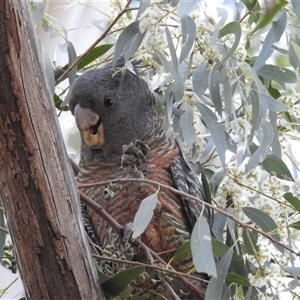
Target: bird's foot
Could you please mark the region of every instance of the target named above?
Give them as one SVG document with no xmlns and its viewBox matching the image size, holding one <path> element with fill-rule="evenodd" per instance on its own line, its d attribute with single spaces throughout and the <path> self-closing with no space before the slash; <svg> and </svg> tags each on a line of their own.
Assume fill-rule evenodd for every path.
<svg viewBox="0 0 300 300">
<path fill-rule="evenodd" d="M 147 161 L 146 156 L 149 151 L 149 147 L 143 142 L 139 140 L 134 141 L 136 142 L 131 143 L 128 145 L 123 146 L 123 153 L 121 159 L 121 164 L 122 166 L 126 171 L 129 177 L 134 178 L 144 178 L 144 176 L 142 172 L 137 169 L 142 164 Z"/>
<path fill-rule="evenodd" d="M 128 223 L 124 225 L 123 234 L 122 242 L 125 244 L 127 242 L 134 242 L 133 238 L 132 240 L 133 229 L 133 225 L 134 227 L 133 223 Z"/>
</svg>

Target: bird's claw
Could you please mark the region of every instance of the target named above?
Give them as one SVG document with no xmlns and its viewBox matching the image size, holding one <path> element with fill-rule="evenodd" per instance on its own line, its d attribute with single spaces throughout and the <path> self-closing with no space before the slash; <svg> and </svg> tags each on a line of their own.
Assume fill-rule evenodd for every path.
<svg viewBox="0 0 300 300">
<path fill-rule="evenodd" d="M 121 159 L 121 165 L 125 170 L 127 174 L 130 178 L 138 178 L 143 179 L 144 175 L 142 171 L 138 170 L 138 167 L 147 161 L 146 156 L 149 151 L 149 147 L 143 142 L 139 140 L 136 140 L 136 141 L 130 144 L 123 147 L 123 153 Z M 137 185 L 141 185 L 140 183 L 136 183 Z"/>
<path fill-rule="evenodd" d="M 131 143 L 128 145 L 123 146 L 123 152 L 121 160 L 121 165 L 125 168 L 129 166 L 132 167 L 137 167 L 147 161 L 146 156 L 149 151 L 149 147 L 143 142 L 139 140 L 134 141 L 136 142 Z"/>
<path fill-rule="evenodd" d="M 125 244 L 127 242 L 133 242 L 134 240 L 132 239 L 133 229 L 133 223 L 128 223 L 124 225 L 123 234 L 122 242 Z"/>
</svg>

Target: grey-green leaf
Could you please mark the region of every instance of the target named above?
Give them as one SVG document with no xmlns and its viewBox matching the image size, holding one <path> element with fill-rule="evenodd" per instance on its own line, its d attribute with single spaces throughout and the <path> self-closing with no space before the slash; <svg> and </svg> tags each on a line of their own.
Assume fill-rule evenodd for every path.
<svg viewBox="0 0 300 300">
<path fill-rule="evenodd" d="M 133 231 L 132 238 L 134 239 L 138 237 L 144 232 L 151 220 L 153 215 L 153 211 L 156 207 L 157 199 L 157 193 L 155 193 L 147 197 L 142 201 L 138 210 L 135 215 L 133 223 Z"/>
<path fill-rule="evenodd" d="M 210 229 L 206 219 L 204 216 L 200 216 L 197 221 L 192 232 L 191 239 L 191 247 L 193 259 L 194 264 L 197 271 L 208 274 L 210 276 L 216 276 L 217 274 L 215 262 L 212 250 L 211 238 Z"/>
<path fill-rule="evenodd" d="M 113 65 L 114 67 L 118 59 L 122 54 L 127 44 L 132 41 L 139 31 L 139 21 L 135 21 L 129 25 L 123 30 L 118 39 L 115 48 L 113 63 Z"/>
<path fill-rule="evenodd" d="M 297 77 L 295 73 L 292 71 L 286 68 L 280 67 L 273 65 L 263 65 L 257 72 L 258 75 L 263 77 L 263 78 L 272 80 L 276 81 L 280 83 L 284 82 L 285 83 L 294 83 L 297 81 Z"/>
<path fill-rule="evenodd" d="M 194 91 L 199 98 L 201 98 L 208 86 L 208 81 L 209 69 L 207 68 L 208 64 L 206 61 L 205 63 L 203 63 L 196 68 L 193 74 L 192 80 L 193 86 Z"/>
<path fill-rule="evenodd" d="M 182 27 L 182 47 L 179 62 L 180 63 L 187 57 L 193 46 L 196 32 L 196 26 L 194 21 L 191 17 L 187 15 L 183 15 L 181 19 Z"/>
<path fill-rule="evenodd" d="M 235 39 L 234 43 L 228 53 L 222 58 L 221 62 L 223 63 L 229 59 L 233 54 L 237 48 L 239 44 L 241 36 L 241 27 L 239 23 L 237 22 L 232 22 L 230 23 L 229 23 L 220 30 L 219 34 L 219 38 L 221 38 L 229 34 L 233 34 L 235 35 Z"/>
<path fill-rule="evenodd" d="M 185 102 L 181 105 L 180 109 L 184 111 L 184 112 L 180 117 L 179 125 L 183 135 L 184 142 L 191 148 L 193 144 L 196 140 L 196 134 L 195 129 L 193 125 L 193 112 L 190 104 L 186 102 Z"/>
<path fill-rule="evenodd" d="M 223 126 L 219 123 L 218 124 L 217 118 L 211 110 L 203 104 L 201 103 L 195 103 L 195 104 L 199 111 L 205 123 L 211 134 L 212 138 L 214 142 L 221 162 L 224 167 L 225 165 L 225 153 L 227 149 L 227 143 L 225 134 Z"/>
<path fill-rule="evenodd" d="M 218 276 L 216 277 L 212 277 L 207 287 L 205 295 L 205 299 L 216 299 L 221 300 L 222 298 L 222 293 L 225 279 L 232 259 L 233 251 L 233 247 L 231 247 L 223 257 L 217 265 L 217 272 Z"/>
<path fill-rule="evenodd" d="M 282 269 L 294 275 L 295 276 L 299 277 L 300 275 L 300 267 L 283 267 Z"/>
<path fill-rule="evenodd" d="M 274 112 L 283 112 L 287 107 L 287 105 L 283 103 L 278 101 L 272 97 L 266 94 L 259 93 L 259 97 L 263 99 L 267 102 L 269 110 L 273 111 Z"/>
<path fill-rule="evenodd" d="M 282 14 L 280 18 L 276 21 L 272 23 L 272 27 L 268 33 L 265 39 L 262 47 L 253 67 L 256 70 L 262 67 L 267 59 L 270 57 L 274 50 L 272 47 L 274 43 L 279 41 L 286 27 L 287 17 L 287 13 L 283 10 L 282 9 Z"/>
</svg>

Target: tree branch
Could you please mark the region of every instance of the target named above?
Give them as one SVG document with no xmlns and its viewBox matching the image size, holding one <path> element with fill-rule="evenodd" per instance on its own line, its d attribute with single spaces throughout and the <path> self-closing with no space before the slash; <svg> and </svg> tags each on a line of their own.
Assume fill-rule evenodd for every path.
<svg viewBox="0 0 300 300">
<path fill-rule="evenodd" d="M 112 22 L 97 40 L 82 54 L 77 58 L 71 66 L 69 66 L 67 70 L 56 80 L 55 84 L 57 85 L 63 81 L 65 79 L 66 79 L 69 74 L 85 57 L 93 50 L 96 45 L 106 37 L 108 33 L 116 23 L 122 16 L 125 13 L 129 10 L 129 6 L 131 2 L 131 0 L 128 0 L 124 8 L 116 17 Z"/>
<path fill-rule="evenodd" d="M 155 185 L 159 188 L 167 189 L 177 194 L 187 197 L 204 205 L 213 210 L 218 212 L 239 224 L 243 228 L 247 228 L 252 230 L 265 237 L 274 243 L 279 245 L 294 254 L 300 257 L 300 253 L 293 250 L 281 243 L 275 239 L 270 235 L 262 230 L 258 229 L 253 226 L 241 221 L 232 215 L 219 208 L 200 199 L 196 197 L 178 190 L 169 186 L 160 183 L 155 181 L 145 179 L 135 178 L 124 178 L 120 179 L 116 179 L 107 181 L 103 181 L 90 184 L 77 184 L 78 188 L 83 187 L 89 187 L 97 185 L 106 185 L 121 182 L 138 182 L 150 184 Z"/>
</svg>

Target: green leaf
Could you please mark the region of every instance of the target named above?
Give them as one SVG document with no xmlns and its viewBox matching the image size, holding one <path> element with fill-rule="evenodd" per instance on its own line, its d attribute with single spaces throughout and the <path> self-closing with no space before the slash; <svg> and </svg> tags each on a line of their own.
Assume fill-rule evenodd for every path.
<svg viewBox="0 0 300 300">
<path fill-rule="evenodd" d="M 271 155 L 267 155 L 267 156 L 260 166 L 264 167 L 262 168 L 271 174 L 273 174 L 277 177 L 282 179 L 294 181 L 293 177 L 286 165 L 283 161 L 274 154 L 269 154 Z"/>
<path fill-rule="evenodd" d="M 155 193 L 147 197 L 142 201 L 138 210 L 135 215 L 133 223 L 133 231 L 132 238 L 134 239 L 138 237 L 144 232 L 151 220 L 153 215 L 153 211 L 156 207 L 157 199 L 157 193 Z"/>
<path fill-rule="evenodd" d="M 278 1 L 274 1 L 268 2 L 269 4 L 265 12 L 261 14 L 261 17 L 256 27 L 253 29 L 252 34 L 256 32 L 258 30 L 266 26 L 271 22 L 273 21 L 274 16 L 278 13 L 280 9 L 286 5 L 286 0 L 276 0 Z"/>
<path fill-rule="evenodd" d="M 220 241 L 216 239 L 212 239 L 212 248 L 214 256 L 221 257 L 222 257 L 226 254 L 229 249 L 229 247 Z"/>
<path fill-rule="evenodd" d="M 98 58 L 106 53 L 113 45 L 114 44 L 103 44 L 105 45 L 100 45 L 95 47 L 78 65 L 77 68 L 78 70 L 82 69 L 94 61 Z"/>
<path fill-rule="evenodd" d="M 217 275 L 215 262 L 212 250 L 211 235 L 209 226 L 205 217 L 200 216 L 197 221 L 193 229 L 191 237 L 191 247 L 193 259 L 194 264 L 197 271 L 201 273 L 205 273 L 212 277 Z"/>
<path fill-rule="evenodd" d="M 257 74 L 262 77 L 268 79 L 276 81 L 280 83 L 284 82 L 285 83 L 294 83 L 297 81 L 297 77 L 295 73 L 292 71 L 286 68 L 280 67 L 273 65 L 264 65 L 259 69 L 257 70 Z"/>
<path fill-rule="evenodd" d="M 275 240 L 280 241 L 280 237 L 279 236 L 276 232 L 278 227 L 274 220 L 268 215 L 262 211 L 258 209 L 251 207 L 246 207 L 242 208 L 243 211 L 247 216 L 249 218 L 265 232 L 272 236 Z M 284 249 L 277 243 L 273 242 L 274 247 L 276 247 L 279 251 L 283 253 Z"/>
<path fill-rule="evenodd" d="M 176 252 L 173 256 L 168 263 L 170 264 L 173 260 L 186 257 L 191 253 L 191 245 L 190 240 L 188 240 L 182 245 L 181 246 Z"/>
<path fill-rule="evenodd" d="M 287 202 L 288 201 L 299 213 L 300 211 L 300 201 L 298 197 L 294 197 L 292 193 L 288 192 L 289 193 L 285 193 L 283 196 Z"/>
<path fill-rule="evenodd" d="M 101 286 L 102 286 L 104 292 L 107 297 L 114 297 L 119 295 L 123 290 L 127 288 L 128 284 L 143 272 L 144 272 L 144 267 L 138 266 L 137 267 L 133 267 L 120 272 L 119 273 L 103 282 Z"/>
<path fill-rule="evenodd" d="M 296 221 L 298 222 L 295 222 L 291 224 L 288 225 L 288 226 L 298 230 L 300 230 L 300 221 Z"/>
<path fill-rule="evenodd" d="M 244 287 L 249 287 L 250 285 L 250 283 L 248 279 L 237 274 L 232 273 L 228 273 L 226 277 L 226 281 L 228 281 L 230 283 L 235 283 Z"/>
</svg>

